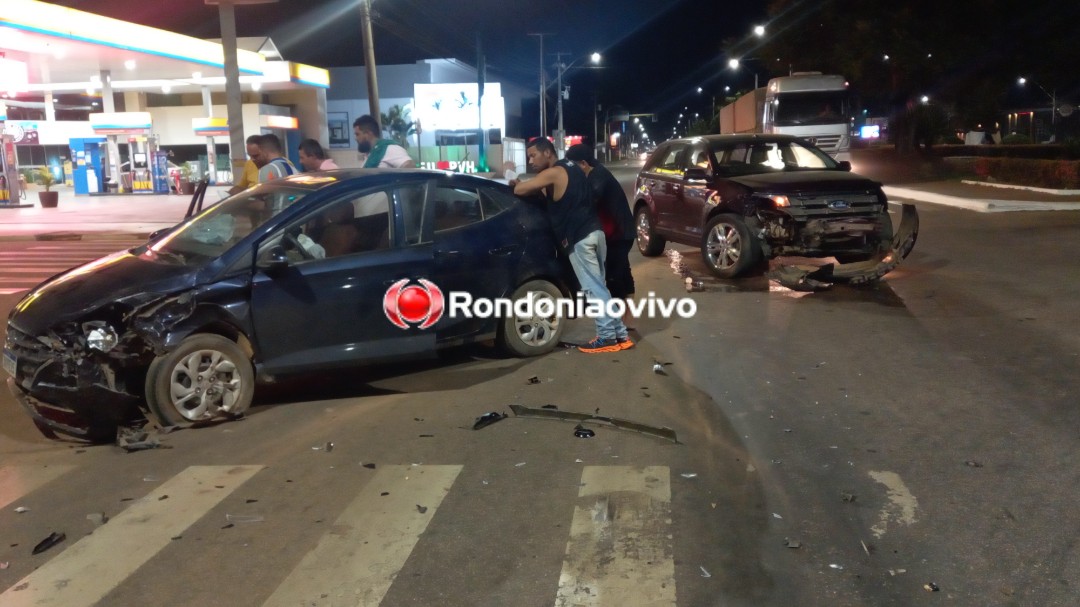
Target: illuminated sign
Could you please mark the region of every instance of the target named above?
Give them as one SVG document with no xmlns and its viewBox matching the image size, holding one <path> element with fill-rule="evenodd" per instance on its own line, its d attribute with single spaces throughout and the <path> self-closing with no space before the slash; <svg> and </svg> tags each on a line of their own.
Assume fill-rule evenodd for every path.
<svg viewBox="0 0 1080 607">
<path fill-rule="evenodd" d="M 329 88 L 330 82 L 329 73 L 327 70 L 303 64 L 295 63 L 289 63 L 290 80 L 300 83 L 323 88 Z"/>
<path fill-rule="evenodd" d="M 880 125 L 873 124 L 875 125 L 863 125 L 860 129 L 860 138 L 865 139 L 875 139 L 880 138 Z"/>
<path fill-rule="evenodd" d="M 429 169 L 442 170 L 465 173 L 477 173 L 477 168 L 476 163 L 472 161 L 439 161 L 435 162 L 422 162 L 420 168 Z"/>
<path fill-rule="evenodd" d="M 273 129 L 288 129 L 293 130 L 299 128 L 297 118 L 290 116 L 268 115 L 260 115 L 260 126 Z"/>
<path fill-rule="evenodd" d="M 208 118 L 192 118 L 192 124 L 195 135 L 208 137 L 217 136 L 229 136 L 229 130 L 228 121 L 226 117 L 212 117 Z"/>
<path fill-rule="evenodd" d="M 151 116 L 149 112 L 121 112 L 117 113 L 89 113 L 89 123 L 96 134 L 149 134 L 152 127 Z"/>
<path fill-rule="evenodd" d="M 14 92 L 25 91 L 29 82 L 27 64 L 23 62 L 0 57 L 0 91 L 7 92 Z"/>
<path fill-rule="evenodd" d="M 413 105 L 412 118 L 421 122 L 424 126 L 425 133 L 437 130 L 497 129 L 501 132 L 505 131 L 505 110 L 500 83 L 489 82 L 485 84 L 484 95 L 481 105 L 482 117 L 478 108 L 478 86 L 476 82 L 449 84 L 418 84 L 414 86 L 415 101 Z"/>
</svg>

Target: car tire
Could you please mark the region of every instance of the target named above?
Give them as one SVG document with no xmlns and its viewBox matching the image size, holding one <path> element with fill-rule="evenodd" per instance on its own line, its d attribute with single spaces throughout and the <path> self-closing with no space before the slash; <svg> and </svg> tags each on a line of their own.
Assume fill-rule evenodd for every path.
<svg viewBox="0 0 1080 607">
<path fill-rule="evenodd" d="M 553 306 L 553 315 L 542 317 L 519 317 L 513 314 L 501 319 L 497 336 L 499 346 L 512 355 L 522 357 L 531 357 L 545 354 L 553 350 L 558 344 L 564 328 L 564 321 L 554 310 L 557 300 L 562 297 L 561 291 L 553 284 L 545 280 L 534 280 L 517 287 L 510 299 L 515 302 L 523 298 L 550 299 Z"/>
<path fill-rule="evenodd" d="M 743 220 L 735 215 L 721 214 L 712 218 L 706 225 L 702 239 L 701 250 L 705 264 L 714 275 L 721 278 L 735 278 L 760 265 L 763 256 L 758 240 L 753 236 Z"/>
<path fill-rule="evenodd" d="M 148 409 L 162 426 L 181 425 L 240 416 L 250 407 L 254 392 L 254 370 L 248 357 L 234 341 L 215 334 L 196 334 L 184 339 L 177 348 L 153 361 L 148 370 L 145 387 Z"/>
<path fill-rule="evenodd" d="M 635 218 L 636 234 L 636 241 L 639 252 L 644 256 L 649 257 L 659 256 L 663 252 L 666 245 L 666 239 L 656 234 L 655 227 L 650 215 L 648 206 L 642 205 L 637 211 Z"/>
</svg>

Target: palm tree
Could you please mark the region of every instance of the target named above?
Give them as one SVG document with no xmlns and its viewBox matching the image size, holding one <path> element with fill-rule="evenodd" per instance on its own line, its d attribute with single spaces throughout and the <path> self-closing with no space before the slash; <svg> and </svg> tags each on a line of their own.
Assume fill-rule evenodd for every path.
<svg viewBox="0 0 1080 607">
<path fill-rule="evenodd" d="M 410 110 L 404 109 L 399 105 L 393 105 L 386 113 L 381 113 L 381 121 L 383 128 L 389 132 L 392 139 L 401 146 L 407 148 L 409 148 L 408 137 L 415 134 L 415 127 L 410 115 Z"/>
</svg>

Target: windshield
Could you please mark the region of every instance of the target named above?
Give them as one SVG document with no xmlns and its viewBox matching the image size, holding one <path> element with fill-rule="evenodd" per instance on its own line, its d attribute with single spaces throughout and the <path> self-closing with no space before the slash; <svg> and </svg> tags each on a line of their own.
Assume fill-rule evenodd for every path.
<svg viewBox="0 0 1080 607">
<path fill-rule="evenodd" d="M 208 209 L 158 242 L 150 246 L 150 250 L 165 257 L 171 257 L 177 262 L 191 264 L 218 257 L 234 245 L 287 208 L 296 203 L 313 190 L 292 186 L 286 182 L 264 184 L 231 197 Z"/>
<path fill-rule="evenodd" d="M 838 165 L 830 156 L 818 149 L 794 140 L 782 141 L 748 141 L 719 145 L 711 150 L 716 173 L 721 176 L 736 176 L 783 171 L 836 169 Z"/>
<path fill-rule="evenodd" d="M 847 122 L 850 111 L 850 99 L 848 91 L 817 91 L 805 92 L 780 93 L 766 106 L 774 126 L 792 126 L 830 124 Z"/>
</svg>

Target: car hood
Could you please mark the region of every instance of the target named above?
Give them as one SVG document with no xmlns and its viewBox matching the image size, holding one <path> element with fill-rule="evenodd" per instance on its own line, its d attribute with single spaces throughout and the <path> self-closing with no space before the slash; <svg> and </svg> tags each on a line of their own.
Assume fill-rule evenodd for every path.
<svg viewBox="0 0 1080 607">
<path fill-rule="evenodd" d="M 128 300 L 149 301 L 163 294 L 175 292 L 193 285 L 199 268 L 158 260 L 151 253 L 141 256 L 123 251 L 102 258 L 53 277 L 32 290 L 15 306 L 9 316 L 9 322 L 22 332 L 32 335 L 43 335 L 48 329 L 61 323 L 81 320 L 88 314 L 111 303 Z"/>
<path fill-rule="evenodd" d="M 780 194 L 789 194 L 807 192 L 822 192 L 864 190 L 876 190 L 881 187 L 879 183 L 864 177 L 844 171 L 826 171 L 791 171 L 757 174 L 731 178 L 730 180 L 745 186 L 756 192 L 766 192 Z"/>
</svg>

